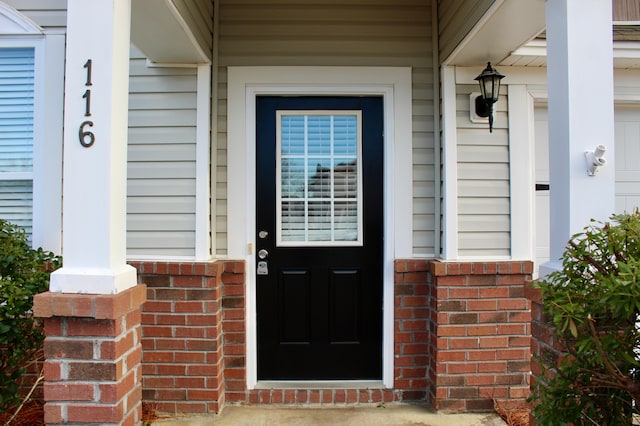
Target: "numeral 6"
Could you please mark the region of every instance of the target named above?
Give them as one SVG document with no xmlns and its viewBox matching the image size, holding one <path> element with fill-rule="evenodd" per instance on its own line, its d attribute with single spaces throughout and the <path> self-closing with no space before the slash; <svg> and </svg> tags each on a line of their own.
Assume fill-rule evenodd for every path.
<svg viewBox="0 0 640 426">
<path fill-rule="evenodd" d="M 91 121 L 84 121 L 79 128 L 79 141 L 82 146 L 86 148 L 91 147 L 95 141 L 95 137 L 94 133 L 88 130 L 84 130 L 86 126 L 92 127 L 94 123 Z"/>
</svg>

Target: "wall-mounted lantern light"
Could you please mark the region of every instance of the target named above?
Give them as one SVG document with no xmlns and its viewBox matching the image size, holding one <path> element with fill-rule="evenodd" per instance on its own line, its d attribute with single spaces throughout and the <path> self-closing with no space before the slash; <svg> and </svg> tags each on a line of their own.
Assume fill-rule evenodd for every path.
<svg viewBox="0 0 640 426">
<path fill-rule="evenodd" d="M 477 97 L 475 102 L 476 114 L 481 117 L 488 117 L 490 132 L 492 132 L 493 124 L 493 104 L 498 101 L 500 86 L 500 80 L 506 76 L 500 74 L 496 69 L 492 67 L 489 61 L 486 68 L 474 79 L 479 82 L 481 93 L 481 95 Z"/>
</svg>

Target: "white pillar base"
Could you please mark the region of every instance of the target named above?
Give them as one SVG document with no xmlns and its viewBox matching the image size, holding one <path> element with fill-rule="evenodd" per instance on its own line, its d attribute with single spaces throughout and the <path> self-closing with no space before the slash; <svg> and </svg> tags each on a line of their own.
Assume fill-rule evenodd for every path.
<svg viewBox="0 0 640 426">
<path fill-rule="evenodd" d="M 64 267 L 53 272 L 50 277 L 50 291 L 62 293 L 101 294 L 115 294 L 134 286 L 137 284 L 137 280 L 136 269 L 129 265 L 125 264 L 120 270 L 106 270 L 97 268 L 93 269 L 89 268 L 76 268 Z"/>
<path fill-rule="evenodd" d="M 554 272 L 560 271 L 562 268 L 562 262 L 558 260 L 559 261 L 550 261 L 540 265 L 538 279 L 542 279 L 551 273 Z"/>
</svg>

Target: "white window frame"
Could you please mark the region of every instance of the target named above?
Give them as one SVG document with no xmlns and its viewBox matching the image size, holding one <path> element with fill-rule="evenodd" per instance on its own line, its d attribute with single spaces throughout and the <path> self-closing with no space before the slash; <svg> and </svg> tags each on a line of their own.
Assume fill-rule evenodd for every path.
<svg viewBox="0 0 640 426">
<path fill-rule="evenodd" d="M 228 178 L 228 258 L 245 260 L 248 266 L 246 276 L 246 343 L 247 389 L 253 389 L 260 386 L 257 380 L 257 359 L 255 266 L 255 161 L 256 97 L 260 95 L 375 95 L 383 97 L 384 119 L 384 248 L 383 271 L 383 366 L 381 386 L 393 389 L 394 357 L 393 297 L 394 275 L 394 258 L 412 258 L 412 228 L 406 225 L 412 223 L 412 137 L 411 68 L 395 67 L 228 67 L 228 170 L 232 171 Z"/>
<path fill-rule="evenodd" d="M 362 216 L 363 204 L 362 171 L 362 111 L 348 110 L 284 110 L 276 112 L 276 197 L 276 246 L 281 247 L 346 247 L 363 246 L 363 220 Z M 317 241 L 311 240 L 283 240 L 282 235 L 282 147 L 281 116 L 320 116 L 320 115 L 343 116 L 355 116 L 357 125 L 356 153 L 357 165 L 357 213 L 356 217 L 357 223 L 357 239 L 344 241 L 334 239 Z M 322 201 L 328 201 L 332 204 L 337 200 L 332 196 Z M 299 201 L 305 201 L 309 195 L 305 190 L 305 197 Z M 334 223 L 333 216 L 334 208 L 332 207 L 332 227 Z M 304 161 L 308 161 L 308 157 L 305 153 Z M 344 201 L 340 199 L 336 201 Z"/>
<path fill-rule="evenodd" d="M 65 37 L 63 31 L 53 31 L 45 32 L 28 18 L 9 6 L 0 3 L 0 48 L 34 48 L 34 100 L 33 173 L 25 173 L 25 177 L 30 174 L 33 184 L 33 213 L 32 245 L 60 254 L 62 250 L 61 236 L 62 228 L 62 153 Z"/>
</svg>

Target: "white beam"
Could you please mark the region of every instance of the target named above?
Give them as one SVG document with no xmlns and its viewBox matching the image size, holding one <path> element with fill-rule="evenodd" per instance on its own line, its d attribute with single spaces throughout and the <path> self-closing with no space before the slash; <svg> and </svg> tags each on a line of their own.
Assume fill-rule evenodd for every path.
<svg viewBox="0 0 640 426">
<path fill-rule="evenodd" d="M 535 156 L 534 143 L 535 138 L 533 126 L 534 118 L 534 102 L 525 85 L 508 85 L 509 134 L 510 176 L 511 234 L 511 259 L 516 260 L 531 260 L 535 259 L 534 231 L 535 227 L 535 173 L 534 164 L 532 160 Z"/>
<path fill-rule="evenodd" d="M 613 91 L 612 24 L 611 0 L 548 0 L 546 6 L 548 65 L 550 182 L 551 219 L 550 224 L 550 262 L 541 268 L 541 276 L 560 267 L 559 260 L 570 237 L 588 225 L 591 219 L 606 220 L 615 210 L 615 189 Z M 599 144 L 605 145 L 607 163 L 596 176 L 588 176 L 585 151 L 592 150 Z"/>
<path fill-rule="evenodd" d="M 126 162 L 128 103 L 130 0 L 69 0 L 67 4 L 67 35 L 64 136 L 63 227 L 63 267 L 51 275 L 51 291 L 69 293 L 114 294 L 137 284 L 135 269 L 126 264 Z"/>
</svg>

